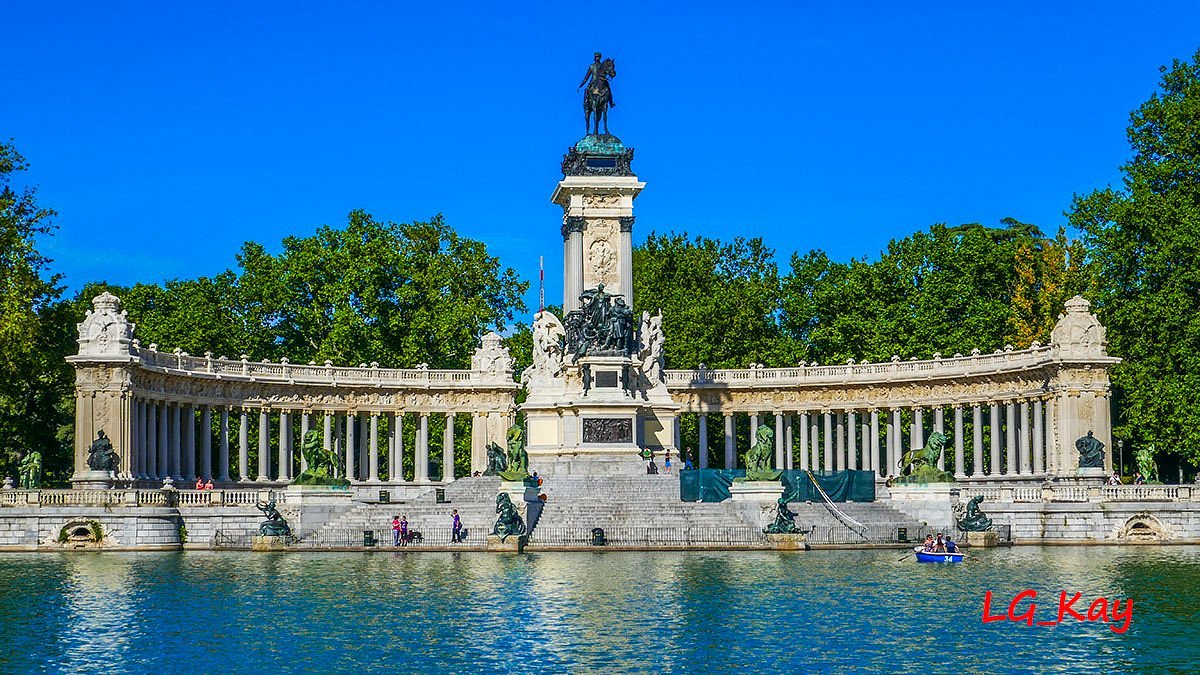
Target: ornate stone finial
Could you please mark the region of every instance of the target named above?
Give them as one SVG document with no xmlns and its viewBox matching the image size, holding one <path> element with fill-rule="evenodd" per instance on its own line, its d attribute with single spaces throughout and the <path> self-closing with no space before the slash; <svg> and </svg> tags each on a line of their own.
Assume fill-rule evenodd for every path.
<svg viewBox="0 0 1200 675">
<path fill-rule="evenodd" d="M 135 325 L 129 322 L 126 312 L 122 310 L 119 298 L 106 291 L 93 298 L 93 309 L 88 311 L 83 321 L 77 325 L 79 350 L 80 356 L 108 356 L 129 355 L 131 347 Z"/>
<path fill-rule="evenodd" d="M 508 350 L 503 344 L 503 338 L 493 330 L 481 337 L 481 346 L 476 349 L 472 356 L 471 370 L 495 376 L 505 377 L 511 379 L 515 362 Z"/>
<path fill-rule="evenodd" d="M 1060 315 L 1051 335 L 1051 344 L 1058 349 L 1062 356 L 1106 356 L 1106 330 L 1095 315 L 1090 312 L 1090 303 L 1081 296 L 1076 295 L 1065 303 L 1065 312 Z"/>
</svg>

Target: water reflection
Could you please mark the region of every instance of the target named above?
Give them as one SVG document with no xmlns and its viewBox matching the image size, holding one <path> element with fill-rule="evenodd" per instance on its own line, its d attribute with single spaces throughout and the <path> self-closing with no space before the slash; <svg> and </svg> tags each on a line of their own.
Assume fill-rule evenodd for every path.
<svg viewBox="0 0 1200 675">
<path fill-rule="evenodd" d="M 178 671 L 257 672 L 272 670 L 600 671 L 750 671 L 864 669 L 916 672 L 933 662 L 951 669 L 991 672 L 1062 669 L 1091 670 L 1187 667 L 1197 659 L 1193 623 L 1200 605 L 1191 594 L 1200 586 L 1200 548 L 1022 548 L 982 551 L 965 566 L 919 566 L 895 551 L 784 553 L 586 553 L 513 555 L 405 553 L 238 554 L 201 552 L 125 554 L 0 555 L 0 672 L 29 670 L 18 654 L 45 654 L 37 663 L 52 671 Z M 989 589 L 1002 605 L 1027 587 L 1039 591 L 1039 619 L 1053 619 L 1059 591 L 1081 592 L 1085 604 L 1100 596 L 1135 599 L 1134 620 L 1129 633 L 1119 636 L 1101 624 L 1067 623 L 1051 628 L 981 621 L 982 597 Z"/>
</svg>

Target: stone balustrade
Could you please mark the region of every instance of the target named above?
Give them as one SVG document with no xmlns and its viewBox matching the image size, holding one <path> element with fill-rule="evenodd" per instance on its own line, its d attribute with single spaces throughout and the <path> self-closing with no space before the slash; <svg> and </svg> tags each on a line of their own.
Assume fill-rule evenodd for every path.
<svg viewBox="0 0 1200 675">
<path fill-rule="evenodd" d="M 221 489 L 207 490 L 141 489 L 49 489 L 29 490 L 13 489 L 0 491 L 0 507 L 29 507 L 33 506 L 56 507 L 63 506 L 98 507 L 158 507 L 173 506 L 183 509 L 231 506 L 252 507 L 260 500 L 269 500 L 272 493 L 268 490 Z"/>
<path fill-rule="evenodd" d="M 987 502 L 1004 503 L 1098 502 L 1187 502 L 1200 501 L 1200 486 L 1182 485 L 1054 486 L 1035 487 L 1015 485 L 999 487 L 960 487 L 959 499 L 965 501 L 977 496 L 983 496 L 985 511 Z"/>
</svg>

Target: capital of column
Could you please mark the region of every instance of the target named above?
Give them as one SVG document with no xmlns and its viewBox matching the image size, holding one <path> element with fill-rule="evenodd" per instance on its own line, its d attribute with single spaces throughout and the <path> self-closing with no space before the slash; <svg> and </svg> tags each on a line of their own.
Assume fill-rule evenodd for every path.
<svg viewBox="0 0 1200 675">
<path fill-rule="evenodd" d="M 585 228 L 585 219 L 581 216 L 565 216 L 563 224 L 561 227 L 561 233 L 564 240 L 568 238 L 571 233 L 576 232 L 583 232 Z"/>
<path fill-rule="evenodd" d="M 635 216 L 629 215 L 631 216 L 620 216 L 618 220 L 621 232 L 632 232 L 635 221 Z"/>
</svg>

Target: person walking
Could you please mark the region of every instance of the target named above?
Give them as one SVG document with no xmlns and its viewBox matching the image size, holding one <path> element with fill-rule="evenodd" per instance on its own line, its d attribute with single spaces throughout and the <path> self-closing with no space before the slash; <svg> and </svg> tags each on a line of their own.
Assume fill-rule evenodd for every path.
<svg viewBox="0 0 1200 675">
<path fill-rule="evenodd" d="M 452 542 L 457 543 L 462 542 L 462 526 L 460 517 L 456 508 L 452 512 Z"/>
<path fill-rule="evenodd" d="M 665 470 L 665 474 L 671 474 L 671 453 L 669 448 L 665 452 L 664 466 Z"/>
<path fill-rule="evenodd" d="M 398 515 L 394 515 L 391 523 L 393 532 L 393 546 L 399 546 L 400 542 L 400 535 L 401 525 Z"/>
<path fill-rule="evenodd" d="M 408 522 L 405 516 L 401 516 L 399 525 L 400 529 L 400 540 L 402 544 L 406 546 L 409 541 Z"/>
</svg>

